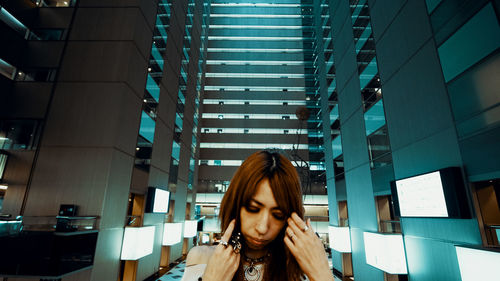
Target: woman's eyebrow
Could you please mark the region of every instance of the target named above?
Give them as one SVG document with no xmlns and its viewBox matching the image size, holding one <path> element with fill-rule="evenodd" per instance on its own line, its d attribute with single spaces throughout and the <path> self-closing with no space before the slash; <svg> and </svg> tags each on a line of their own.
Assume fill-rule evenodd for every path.
<svg viewBox="0 0 500 281">
<path fill-rule="evenodd" d="M 253 199 L 253 198 L 249 201 L 254 203 L 256 204 L 260 207 L 264 206 L 264 204 L 255 199 Z M 282 211 L 277 205 L 276 207 L 270 208 L 273 210 L 277 210 Z"/>
</svg>

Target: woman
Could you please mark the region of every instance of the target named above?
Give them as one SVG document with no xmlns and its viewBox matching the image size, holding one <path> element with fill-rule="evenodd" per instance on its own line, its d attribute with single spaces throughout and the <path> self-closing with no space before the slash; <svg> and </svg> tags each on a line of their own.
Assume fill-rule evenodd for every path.
<svg viewBox="0 0 500 281">
<path fill-rule="evenodd" d="M 186 269 L 183 280 L 224 281 L 295 281 L 304 280 L 304 274 L 310 281 L 328 281 L 334 279 L 330 271 L 323 245 L 312 229 L 309 220 L 306 224 L 303 219 L 304 213 L 300 183 L 297 172 L 289 160 L 277 152 L 259 151 L 248 157 L 236 172 L 222 201 L 220 211 L 221 229 L 225 229 L 220 245 L 195 247 L 189 252 L 186 262 Z M 241 236 L 240 245 L 237 240 L 237 236 Z"/>
</svg>

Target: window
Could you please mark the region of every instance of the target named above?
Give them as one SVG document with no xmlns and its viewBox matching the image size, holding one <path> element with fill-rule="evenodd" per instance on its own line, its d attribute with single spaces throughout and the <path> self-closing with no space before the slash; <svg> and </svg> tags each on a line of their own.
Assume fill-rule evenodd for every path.
<svg viewBox="0 0 500 281">
<path fill-rule="evenodd" d="M 288 102 L 283 102 L 283 106 L 287 106 L 288 104 Z"/>
<path fill-rule="evenodd" d="M 249 115 L 244 115 L 244 119 L 249 119 Z"/>
<path fill-rule="evenodd" d="M 250 104 L 249 101 L 245 101 L 244 103 L 245 105 L 249 105 Z"/>
<path fill-rule="evenodd" d="M 291 117 L 287 115 L 283 115 L 282 118 L 284 120 L 289 120 L 290 118 Z"/>
<path fill-rule="evenodd" d="M 223 119 L 223 115 L 218 115 L 218 119 Z"/>
<path fill-rule="evenodd" d="M 210 130 L 208 129 L 204 129 L 204 133 L 209 133 Z"/>
<path fill-rule="evenodd" d="M 244 129 L 244 134 L 248 134 L 249 133 L 249 129 Z"/>
<path fill-rule="evenodd" d="M 283 133 L 285 134 L 289 134 L 289 130 L 284 130 Z"/>
<path fill-rule="evenodd" d="M 222 133 L 223 131 L 223 129 L 217 129 L 217 133 Z"/>
<path fill-rule="evenodd" d="M 224 102 L 223 101 L 219 101 L 219 105 L 224 105 Z"/>
</svg>

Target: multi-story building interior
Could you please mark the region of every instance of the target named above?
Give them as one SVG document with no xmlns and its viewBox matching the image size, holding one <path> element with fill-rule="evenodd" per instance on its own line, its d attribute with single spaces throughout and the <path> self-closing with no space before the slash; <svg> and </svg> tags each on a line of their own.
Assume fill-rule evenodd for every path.
<svg viewBox="0 0 500 281">
<path fill-rule="evenodd" d="M 497 280 L 500 257 L 500 3 L 496 0 L 254 0 L 250 1 L 228 0 L 0 0 L 0 209 L 0 277 L 9 281 L 40 280 L 155 280 L 172 271 L 194 245 L 210 244 L 220 239 L 219 205 L 235 171 L 252 152 L 265 149 L 279 150 L 290 159 L 301 177 L 305 215 L 325 245 L 335 280 L 383 281 L 391 280 Z"/>
</svg>

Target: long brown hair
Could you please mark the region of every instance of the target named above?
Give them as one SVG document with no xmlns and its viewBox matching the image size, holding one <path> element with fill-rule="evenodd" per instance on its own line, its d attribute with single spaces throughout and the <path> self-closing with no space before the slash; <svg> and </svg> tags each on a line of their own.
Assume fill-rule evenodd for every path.
<svg viewBox="0 0 500 281">
<path fill-rule="evenodd" d="M 234 175 L 228 188 L 222 200 L 220 210 L 220 217 L 221 229 L 224 231 L 228 226 L 232 219 L 236 219 L 236 226 L 234 232 L 240 232 L 240 226 L 239 217 L 241 208 L 247 206 L 255 193 L 260 182 L 264 179 L 268 179 L 274 197 L 280 209 L 286 217 L 290 217 L 294 211 L 303 219 L 304 213 L 301 188 L 298 174 L 295 168 L 287 158 L 278 152 L 264 151 L 259 151 L 248 157 L 238 169 Z M 271 257 L 265 271 L 264 280 L 291 281 L 299 280 L 303 273 L 295 259 L 284 244 L 285 226 L 274 240 L 269 246 Z M 243 259 L 241 259 L 240 266 L 233 279 L 235 281 L 242 280 L 243 273 L 242 264 Z"/>
</svg>

